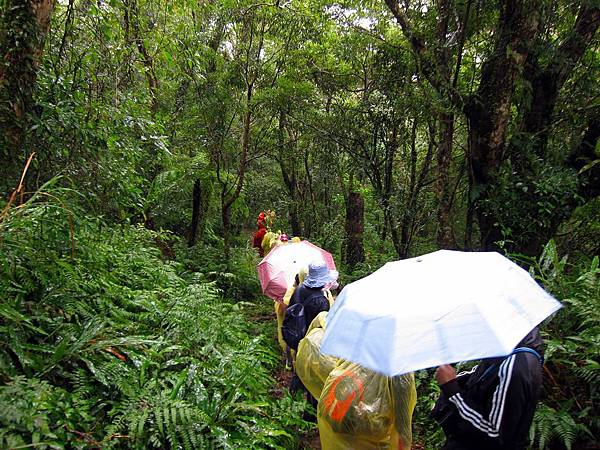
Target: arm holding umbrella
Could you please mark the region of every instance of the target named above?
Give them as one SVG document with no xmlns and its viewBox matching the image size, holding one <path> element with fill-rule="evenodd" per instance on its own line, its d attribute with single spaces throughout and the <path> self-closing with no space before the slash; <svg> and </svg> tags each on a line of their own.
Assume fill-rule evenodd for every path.
<svg viewBox="0 0 600 450">
<path fill-rule="evenodd" d="M 451 365 L 445 364 L 447 365 L 442 365 L 438 367 L 435 373 L 435 377 L 439 385 L 443 385 L 456 378 L 456 371 Z"/>
<path fill-rule="evenodd" d="M 528 432 L 539 396 L 542 381 L 541 372 L 541 357 L 531 344 L 536 340 L 540 343 L 539 335 L 536 328 L 519 344 L 527 347 L 519 347 L 505 358 L 494 358 L 485 361 L 470 372 L 458 375 L 452 366 L 444 365 L 437 368 L 435 375 L 436 379 L 441 386 L 442 395 L 435 408 L 446 412 L 437 418 L 443 428 L 447 438 L 445 449 L 471 448 L 502 449 L 525 449 Z M 532 337 L 531 343 L 525 342 Z"/>
</svg>

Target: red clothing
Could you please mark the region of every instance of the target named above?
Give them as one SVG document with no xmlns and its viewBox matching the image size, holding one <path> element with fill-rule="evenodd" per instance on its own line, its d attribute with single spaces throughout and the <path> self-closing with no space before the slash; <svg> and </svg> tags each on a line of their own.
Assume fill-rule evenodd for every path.
<svg viewBox="0 0 600 450">
<path fill-rule="evenodd" d="M 255 233 L 253 239 L 253 246 L 254 248 L 258 248 L 260 256 L 264 256 L 262 248 L 262 242 L 264 237 L 267 232 L 267 228 L 261 227 Z"/>
<path fill-rule="evenodd" d="M 266 213 L 262 212 L 258 215 L 257 221 L 256 223 L 258 228 L 266 228 L 266 223 L 265 214 Z"/>
</svg>

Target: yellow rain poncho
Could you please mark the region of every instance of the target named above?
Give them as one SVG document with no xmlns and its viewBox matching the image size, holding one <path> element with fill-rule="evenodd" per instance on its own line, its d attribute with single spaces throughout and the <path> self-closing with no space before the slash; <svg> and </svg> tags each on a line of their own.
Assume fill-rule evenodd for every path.
<svg viewBox="0 0 600 450">
<path fill-rule="evenodd" d="M 318 426 L 322 448 L 326 450 L 359 449 L 363 450 L 378 449 L 410 450 L 412 443 L 412 416 L 416 401 L 416 392 L 413 374 L 409 374 L 393 377 L 384 376 L 353 363 L 338 359 L 336 366 L 330 373 L 324 385 L 318 404 Z"/>
<path fill-rule="evenodd" d="M 334 368 L 337 362 L 337 358 L 325 355 L 320 352 L 321 342 L 323 338 L 325 330 L 325 323 L 328 312 L 324 311 L 316 316 L 309 328 L 305 337 L 299 343 L 295 366 L 296 372 L 299 377 L 312 396 L 318 399 L 321 395 L 324 384 L 329 374 Z"/>
<path fill-rule="evenodd" d="M 270 232 L 267 232 L 263 238 L 261 245 L 262 251 L 263 249 L 263 254 L 266 256 L 275 245 L 277 245 L 279 235 L 280 234 L 269 231 Z"/>
<path fill-rule="evenodd" d="M 416 402 L 416 391 L 413 374 L 409 374 L 393 377 L 387 377 L 353 363 L 322 354 L 320 348 L 326 326 L 327 312 L 321 312 L 313 321 L 307 332 L 306 337 L 300 341 L 295 366 L 296 372 L 304 385 L 315 398 L 319 399 L 318 408 L 318 425 L 322 449 L 327 450 L 358 449 L 364 450 L 377 449 L 410 450 L 412 443 L 412 416 Z"/>
</svg>

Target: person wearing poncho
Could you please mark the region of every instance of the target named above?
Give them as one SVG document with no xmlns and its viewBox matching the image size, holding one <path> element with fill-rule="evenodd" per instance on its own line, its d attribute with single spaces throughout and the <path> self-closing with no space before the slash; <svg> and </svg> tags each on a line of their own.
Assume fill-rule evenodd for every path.
<svg viewBox="0 0 600 450">
<path fill-rule="evenodd" d="M 289 304 L 290 307 L 296 304 L 302 304 L 304 307 L 304 312 L 307 328 L 319 313 L 323 311 L 328 311 L 330 307 L 330 303 L 323 290 L 327 286 L 336 280 L 338 275 L 337 271 L 329 269 L 325 261 L 314 261 L 309 264 L 308 271 L 308 275 L 302 284 L 295 289 Z M 310 392 L 302 383 L 296 372 L 291 381 L 290 386 L 291 390 L 302 389 L 306 392 L 307 401 L 315 407 L 317 406 L 317 402 Z M 305 413 L 305 418 L 312 421 L 314 418 Z"/>
<path fill-rule="evenodd" d="M 267 226 L 265 214 L 264 212 L 261 212 L 257 219 L 257 224 L 258 230 L 254 233 L 253 238 L 253 247 L 258 249 L 260 257 L 264 257 L 264 252 L 262 247 L 262 243 L 264 238 L 267 233 Z"/>
<path fill-rule="evenodd" d="M 410 450 L 412 443 L 412 416 L 416 402 L 416 392 L 414 378 L 412 373 L 391 377 L 381 375 L 357 364 L 320 353 L 320 348 L 326 326 L 327 312 L 321 312 L 313 321 L 307 332 L 306 337 L 300 341 L 296 362 L 296 371 L 302 382 L 314 397 L 319 399 L 317 409 L 318 414 L 317 419 L 321 444 L 324 450 L 360 449 L 364 450 L 377 449 Z"/>
</svg>

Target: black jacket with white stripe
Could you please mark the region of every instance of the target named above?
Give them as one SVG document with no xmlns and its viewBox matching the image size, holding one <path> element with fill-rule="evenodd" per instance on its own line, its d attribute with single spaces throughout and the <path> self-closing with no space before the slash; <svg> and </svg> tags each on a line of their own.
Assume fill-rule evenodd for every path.
<svg viewBox="0 0 600 450">
<path fill-rule="evenodd" d="M 526 447 L 529 430 L 542 387 L 542 376 L 540 360 L 533 353 L 519 352 L 504 358 L 497 358 L 485 360 L 470 372 L 458 374 L 457 378 L 441 386 L 442 391 L 441 402 L 445 404 L 447 412 L 445 419 L 441 421 L 447 439 L 443 450 L 520 450 Z M 541 352 L 541 340 L 536 329 L 519 344 Z"/>
</svg>

